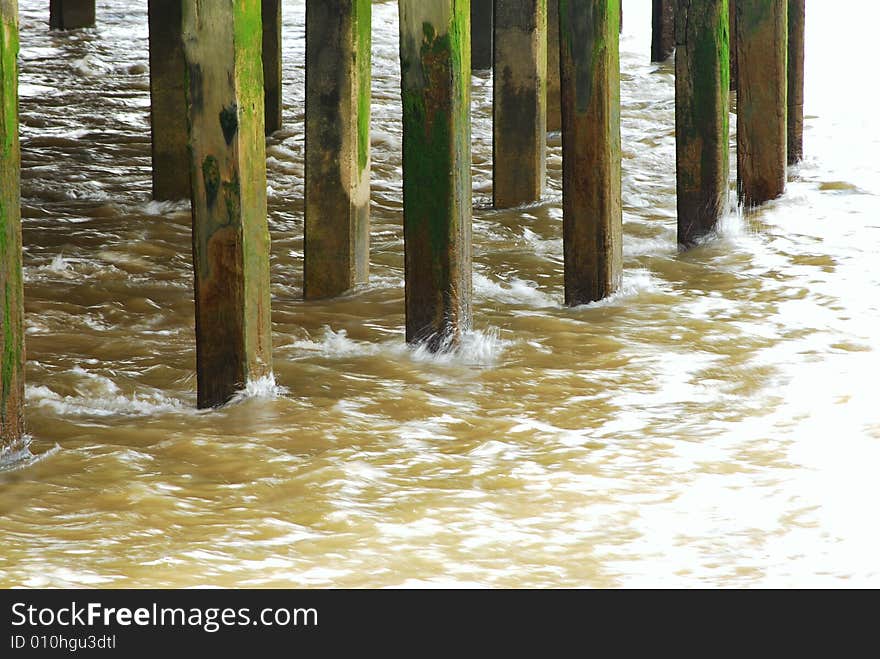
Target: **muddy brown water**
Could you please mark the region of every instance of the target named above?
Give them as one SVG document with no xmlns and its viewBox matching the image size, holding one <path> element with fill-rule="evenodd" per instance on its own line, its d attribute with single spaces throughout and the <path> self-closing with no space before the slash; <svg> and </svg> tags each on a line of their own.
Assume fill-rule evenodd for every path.
<svg viewBox="0 0 880 659">
<path fill-rule="evenodd" d="M 146 3 L 100 0 L 96 29 L 50 34 L 45 1 L 21 0 L 21 110 L 27 347 L 27 415 L 34 461 L 0 474 L 0 586 L 129 587 L 242 586 L 293 587 L 471 586 L 879 586 L 880 406 L 876 405 L 880 316 L 880 173 L 876 91 L 869 88 L 877 8 L 855 0 L 808 2 L 806 161 L 790 171 L 787 195 L 746 218 L 732 209 L 717 235 L 684 254 L 675 245 L 673 68 L 649 64 L 650 2 L 628 0 L 622 41 L 625 257 L 623 288 L 610 299 L 584 308 L 563 308 L 559 134 L 550 134 L 547 199 L 527 208 L 494 212 L 491 205 L 491 82 L 484 73 L 474 77 L 474 327 L 460 353 L 437 357 L 404 346 L 400 123 L 395 2 L 374 3 L 372 281 L 340 300 L 302 302 L 304 1 L 285 2 L 285 129 L 268 139 L 275 381 L 256 383 L 235 404 L 211 413 L 195 411 L 193 304 L 188 205 L 150 202 L 150 141 Z"/>
</svg>

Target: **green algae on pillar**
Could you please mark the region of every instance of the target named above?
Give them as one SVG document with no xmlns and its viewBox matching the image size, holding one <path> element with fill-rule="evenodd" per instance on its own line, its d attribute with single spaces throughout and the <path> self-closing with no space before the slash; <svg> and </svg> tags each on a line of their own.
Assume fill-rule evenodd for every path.
<svg viewBox="0 0 880 659">
<path fill-rule="evenodd" d="M 18 23 L 17 0 L 0 0 L 0 289 L 2 296 L 0 307 L 0 330 L 3 338 L 2 359 L 0 363 L 0 461 L 24 448 L 24 358 L 23 291 L 20 200 L 20 154 L 18 132 Z"/>
<path fill-rule="evenodd" d="M 268 136 L 282 127 L 282 18 L 281 0 L 262 0 L 262 23 L 263 31 L 262 54 L 264 77 L 265 132 Z"/>
<path fill-rule="evenodd" d="M 547 10 L 547 74 L 546 78 L 547 96 L 547 131 L 561 131 L 560 80 L 559 47 L 559 0 L 546 0 Z"/>
<path fill-rule="evenodd" d="M 182 0 L 148 0 L 149 30 L 153 197 L 160 200 L 176 200 L 188 198 L 190 193 L 189 158 L 187 143 L 185 79 L 186 68 L 184 59 L 182 35 Z"/>
<path fill-rule="evenodd" d="M 399 0 L 403 122 L 403 181 L 406 288 L 406 338 L 409 343 L 424 343 L 433 351 L 458 345 L 462 332 L 470 327 L 472 287 L 471 268 L 471 208 L 470 55 L 469 0 Z"/>
<path fill-rule="evenodd" d="M 547 20 L 545 0 L 496 0 L 495 7 L 493 127 L 493 195 L 495 208 L 508 208 L 540 200 L 544 190 L 546 166 L 546 120 Z"/>
<path fill-rule="evenodd" d="M 472 70 L 488 70 L 492 68 L 493 46 L 493 10 L 494 0 L 471 0 L 471 23 L 472 35 L 471 40 Z"/>
<path fill-rule="evenodd" d="M 186 64 L 189 143 L 191 159 L 194 270 L 195 278 L 198 402 L 200 408 L 222 405 L 251 381 L 272 374 L 269 278 L 269 235 L 267 226 L 265 141 L 261 53 L 262 47 L 260 4 L 255 0 L 185 0 L 183 6 L 183 36 Z"/>
<path fill-rule="evenodd" d="M 676 0 L 652 0 L 652 29 L 651 62 L 665 62 L 672 54 L 675 47 L 675 6 Z"/>
<path fill-rule="evenodd" d="M 96 14 L 95 9 L 95 0 L 50 0 L 50 29 L 67 30 L 94 26 Z"/>
<path fill-rule="evenodd" d="M 371 0 L 308 0 L 306 4 L 306 132 L 304 278 L 304 298 L 312 299 L 336 296 L 367 280 L 369 271 L 370 137 L 371 65 Z"/>
<path fill-rule="evenodd" d="M 747 207 L 754 207 L 783 194 L 786 181 L 787 151 L 787 0 L 736 0 L 736 43 L 738 63 L 737 82 L 737 159 L 739 200 Z"/>
<path fill-rule="evenodd" d="M 563 173 L 563 239 L 566 305 L 573 306 L 605 298 L 619 287 L 622 271 L 621 137 L 620 132 L 619 0 L 560 0 L 560 32 L 561 54 Z"/>
<path fill-rule="evenodd" d="M 675 56 L 678 241 L 680 245 L 692 246 L 699 237 L 712 231 L 727 205 L 729 168 L 729 20 L 727 0 L 677 0 Z"/>
<path fill-rule="evenodd" d="M 788 47 L 788 135 L 787 139 L 788 159 L 788 164 L 795 164 L 803 158 L 804 93 L 804 61 L 805 39 L 805 0 L 788 0 L 788 34 L 789 38 Z"/>
</svg>

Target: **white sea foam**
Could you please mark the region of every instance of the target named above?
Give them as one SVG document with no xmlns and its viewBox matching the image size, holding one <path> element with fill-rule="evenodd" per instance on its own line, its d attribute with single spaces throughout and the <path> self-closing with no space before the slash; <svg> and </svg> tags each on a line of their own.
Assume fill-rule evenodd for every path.
<svg viewBox="0 0 880 659">
<path fill-rule="evenodd" d="M 499 332 L 495 327 L 485 330 L 475 330 L 464 332 L 459 345 L 453 349 L 442 345 L 440 350 L 434 351 L 429 348 L 429 340 L 409 349 L 409 354 L 414 361 L 454 365 L 488 367 L 494 365 L 499 357 L 513 342 L 502 339 Z"/>
<path fill-rule="evenodd" d="M 186 409 L 183 402 L 154 391 L 146 393 L 133 392 L 128 394 L 120 393 L 119 386 L 104 377 L 105 382 L 75 395 L 63 396 L 43 385 L 36 386 L 28 385 L 25 390 L 25 398 L 29 405 L 50 410 L 61 416 L 146 416 L 170 412 L 177 412 Z"/>
<path fill-rule="evenodd" d="M 288 393 L 288 389 L 276 383 L 274 372 L 257 379 L 248 381 L 246 387 L 235 394 L 227 405 L 233 405 L 251 399 L 273 400 L 282 397 Z"/>
<path fill-rule="evenodd" d="M 139 210 L 146 215 L 155 216 L 159 216 L 175 212 L 181 212 L 189 210 L 190 206 L 189 200 L 171 201 L 162 201 L 152 200 L 140 206 Z"/>
<path fill-rule="evenodd" d="M 607 297 L 597 301 L 572 308 L 577 309 L 613 306 L 617 306 L 634 298 L 646 293 L 656 293 L 662 290 L 660 283 L 649 271 L 641 269 L 624 273 L 622 284 L 616 292 Z"/>
<path fill-rule="evenodd" d="M 544 292 L 540 290 L 535 282 L 525 280 L 515 277 L 507 281 L 500 281 L 494 280 L 478 272 L 474 272 L 472 277 L 475 296 L 489 299 L 508 304 L 523 304 L 531 307 L 544 308 L 557 306 L 557 302 Z"/>
<path fill-rule="evenodd" d="M 64 258 L 63 254 L 60 253 L 55 256 L 50 264 L 45 269 L 55 272 L 62 272 L 66 271 L 70 269 L 70 262 Z"/>
</svg>

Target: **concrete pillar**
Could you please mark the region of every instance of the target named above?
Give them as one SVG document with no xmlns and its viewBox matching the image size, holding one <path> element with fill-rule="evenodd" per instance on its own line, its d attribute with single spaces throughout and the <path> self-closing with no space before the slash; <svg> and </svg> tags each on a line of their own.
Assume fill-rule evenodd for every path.
<svg viewBox="0 0 880 659">
<path fill-rule="evenodd" d="M 467 4 L 457 0 L 399 0 L 403 120 L 403 184 L 406 285 L 406 338 L 409 343 L 426 343 L 432 351 L 454 346 L 460 341 L 461 332 L 470 326 L 472 288 L 471 255 L 471 211 L 472 207 L 470 109 L 470 24 Z"/>
<path fill-rule="evenodd" d="M 546 0 L 496 0 L 495 7 L 493 128 L 493 194 L 495 208 L 508 208 L 540 200 L 544 190 L 546 166 L 546 77 L 547 63 Z"/>
<path fill-rule="evenodd" d="M 264 79 L 265 131 L 268 136 L 282 127 L 283 112 L 282 95 L 282 15 L 281 0 L 262 0 L 262 52 Z"/>
<path fill-rule="evenodd" d="M 182 0 L 149 0 L 148 9 L 149 25 L 153 196 L 160 200 L 175 200 L 188 198 L 190 193 L 189 167 L 190 161 L 187 144 L 185 78 L 186 70 L 183 51 L 182 30 Z"/>
<path fill-rule="evenodd" d="M 24 424 L 23 406 L 24 400 L 24 363 L 23 290 L 20 200 L 20 156 L 18 130 L 18 19 L 17 0 L 0 0 L 0 293 L 2 300 L 0 307 L 0 331 L 2 335 L 2 367 L 0 371 L 0 462 L 5 457 L 23 448 Z"/>
<path fill-rule="evenodd" d="M 694 244 L 697 238 L 713 230 L 727 205 L 729 168 L 729 20 L 727 0 L 677 0 L 675 53 L 678 243 L 686 246 Z"/>
<path fill-rule="evenodd" d="M 787 0 L 737 0 L 736 25 L 736 43 L 738 60 L 737 107 L 737 138 L 738 190 L 740 202 L 751 208 L 781 195 L 785 190 L 787 158 Z"/>
<path fill-rule="evenodd" d="M 730 90 L 735 92 L 737 83 L 737 49 L 735 44 L 736 36 L 736 0 L 729 0 L 729 23 L 730 45 Z"/>
<path fill-rule="evenodd" d="M 563 191 L 563 227 L 565 270 L 565 303 L 572 306 L 599 300 L 619 288 L 622 272 L 621 141 L 620 133 L 619 0 L 566 0 L 560 4 L 560 28 L 562 95 Z"/>
<path fill-rule="evenodd" d="M 272 373 L 269 279 L 269 240 L 266 204 L 266 169 L 261 51 L 260 5 L 253 0 L 183 0 L 183 35 L 187 74 L 188 129 L 191 158 L 194 269 L 195 277 L 198 402 L 200 409 L 226 403 L 234 393 L 249 382 Z"/>
<path fill-rule="evenodd" d="M 562 126 L 560 98 L 559 30 L 559 0 L 546 0 L 547 4 L 547 131 L 560 131 Z"/>
<path fill-rule="evenodd" d="M 652 0 L 652 29 L 651 62 L 658 62 L 666 61 L 672 54 L 675 47 L 674 18 L 676 0 Z"/>
<path fill-rule="evenodd" d="M 95 26 L 95 0 L 50 0 L 50 29 L 67 30 Z"/>
<path fill-rule="evenodd" d="M 789 37 L 788 50 L 788 135 L 787 143 L 788 153 L 788 164 L 795 164 L 803 158 L 804 93 L 804 57 L 805 35 L 805 0 L 788 0 L 788 33 Z"/>
<path fill-rule="evenodd" d="M 470 10 L 472 30 L 471 34 L 472 70 L 488 70 L 492 68 L 493 46 L 493 10 L 494 0 L 471 0 Z"/>
<path fill-rule="evenodd" d="M 306 145 L 304 295 L 307 300 L 338 295 L 367 280 L 369 269 L 369 212 L 370 196 L 371 0 L 306 0 Z"/>
</svg>

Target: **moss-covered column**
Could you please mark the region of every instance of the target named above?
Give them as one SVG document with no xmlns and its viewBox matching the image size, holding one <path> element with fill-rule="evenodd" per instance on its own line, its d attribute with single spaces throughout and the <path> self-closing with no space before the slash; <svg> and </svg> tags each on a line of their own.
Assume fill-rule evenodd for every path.
<svg viewBox="0 0 880 659">
<path fill-rule="evenodd" d="M 739 201 L 748 207 L 756 206 L 779 196 L 785 191 L 786 159 L 788 136 L 787 124 L 788 108 L 786 100 L 788 87 L 788 0 L 736 0 L 737 91 L 736 95 L 737 113 L 736 131 L 737 147 L 737 170 Z"/>
<path fill-rule="evenodd" d="M 369 269 L 370 150 L 371 0 L 306 0 L 306 145 L 304 297 L 314 299 L 338 295 L 367 280 Z"/>
<path fill-rule="evenodd" d="M 488 70 L 492 68 L 493 46 L 493 10 L 494 0 L 471 0 L 471 34 L 472 70 Z"/>
<path fill-rule="evenodd" d="M 182 36 L 182 0 L 148 0 L 149 27 L 153 194 L 155 199 L 166 200 L 187 199 L 190 193 L 189 158 L 187 143 L 185 77 L 185 66 Z"/>
<path fill-rule="evenodd" d="M 67 30 L 95 26 L 95 0 L 50 0 L 50 29 Z"/>
<path fill-rule="evenodd" d="M 280 129 L 282 125 L 282 18 L 281 0 L 261 0 L 262 6 L 263 39 L 262 44 L 264 79 L 265 131 L 268 135 Z"/>
<path fill-rule="evenodd" d="M 471 208 L 470 57 L 469 0 L 399 0 L 403 120 L 403 184 L 406 285 L 406 338 L 409 343 L 426 342 L 431 349 L 438 350 L 456 345 L 463 331 L 470 326 L 472 287 L 471 264 Z"/>
<path fill-rule="evenodd" d="M 547 10 L 547 122 L 547 131 L 561 131 L 562 122 L 561 115 L 559 45 L 559 0 L 546 0 Z"/>
<path fill-rule="evenodd" d="M 675 47 L 675 38 L 674 17 L 676 0 L 652 0 L 652 28 L 651 61 L 656 62 L 666 61 L 672 54 Z"/>
<path fill-rule="evenodd" d="M 20 158 L 18 128 L 18 23 L 17 0 L 0 0 L 0 289 L 2 296 L 0 307 L 0 330 L 3 338 L 2 361 L 0 365 L 0 462 L 7 453 L 23 449 L 24 420 L 23 413 L 24 391 L 24 353 L 23 295 L 21 226 L 20 209 Z"/>
<path fill-rule="evenodd" d="M 788 48 L 788 129 L 787 147 L 789 164 L 795 164 L 803 158 L 804 95 L 804 62 L 805 40 L 805 0 L 788 0 L 788 33 L 789 37 Z"/>
<path fill-rule="evenodd" d="M 493 186 L 494 204 L 496 208 L 508 208 L 540 200 L 544 190 L 546 166 L 546 105 L 547 101 L 546 80 L 547 61 L 546 0 L 496 0 L 495 7 L 493 128 Z"/>
<path fill-rule="evenodd" d="M 678 242 L 683 245 L 691 245 L 701 236 L 713 230 L 719 217 L 726 210 L 728 191 L 729 163 L 729 20 L 727 0 L 677 0 L 675 52 Z"/>
<path fill-rule="evenodd" d="M 271 339 L 269 277 L 269 240 L 266 204 L 266 169 L 261 51 L 262 47 L 261 12 L 259 0 L 183 0 L 183 34 L 187 73 L 188 126 L 191 162 L 198 389 L 198 405 L 203 408 L 222 404 L 249 382 L 271 373 Z"/>
<path fill-rule="evenodd" d="M 560 0 L 560 24 L 562 99 L 563 189 L 563 221 L 565 285 L 565 302 L 572 306 L 595 301 L 607 296 L 619 287 L 622 271 L 622 227 L 619 50 L 619 0 Z"/>
</svg>

